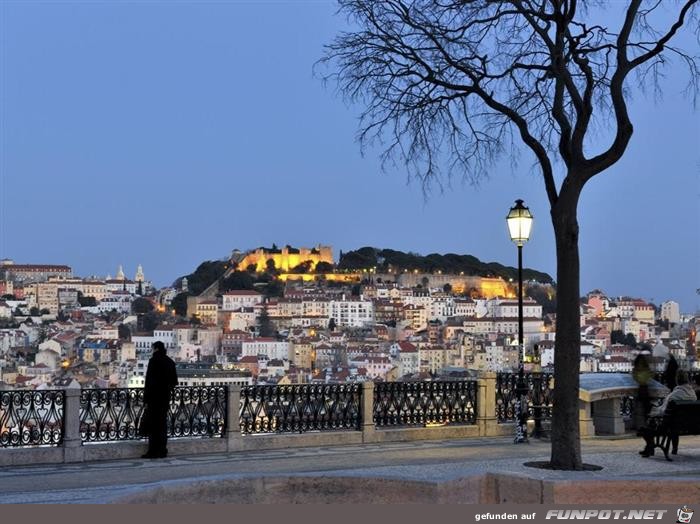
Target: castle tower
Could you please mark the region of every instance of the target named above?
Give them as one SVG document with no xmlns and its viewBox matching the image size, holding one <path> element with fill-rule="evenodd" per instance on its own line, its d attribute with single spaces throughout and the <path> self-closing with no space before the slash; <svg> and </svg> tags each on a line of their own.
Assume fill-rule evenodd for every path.
<svg viewBox="0 0 700 524">
<path fill-rule="evenodd" d="M 144 282 L 145 280 L 142 266 L 139 264 L 137 268 L 137 270 L 134 281 L 138 282 Z"/>
<path fill-rule="evenodd" d="M 181 291 L 183 292 L 187 292 L 188 290 L 188 279 L 185 277 L 184 276 L 181 282 Z"/>
</svg>

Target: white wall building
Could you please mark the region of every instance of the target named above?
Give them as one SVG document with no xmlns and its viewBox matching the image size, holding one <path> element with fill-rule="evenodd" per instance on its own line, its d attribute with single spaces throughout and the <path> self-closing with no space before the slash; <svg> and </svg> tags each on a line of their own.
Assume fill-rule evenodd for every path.
<svg viewBox="0 0 700 524">
<path fill-rule="evenodd" d="M 253 290 L 235 290 L 227 292 L 222 295 L 222 311 L 235 311 L 245 307 L 246 308 L 255 306 L 262 303 L 263 299 L 263 295 Z"/>
<path fill-rule="evenodd" d="M 372 379 L 377 378 L 384 378 L 389 371 L 395 367 L 395 366 L 387 356 L 368 356 L 353 360 L 348 363 L 349 367 L 365 368 L 367 372 L 367 377 Z"/>
<path fill-rule="evenodd" d="M 330 301 L 330 317 L 333 318 L 338 326 L 347 327 L 363 327 L 374 323 L 374 307 L 372 302 L 367 300 L 342 300 L 340 301 Z"/>
<path fill-rule="evenodd" d="M 161 326 L 153 331 L 153 337 L 155 340 L 159 340 L 163 342 L 167 351 L 174 349 L 176 345 L 175 336 L 174 330 L 170 327 L 165 327 Z"/>
<path fill-rule="evenodd" d="M 153 335 L 134 335 L 131 337 L 131 341 L 134 345 L 134 348 L 137 354 L 144 355 L 150 351 L 151 351 L 152 345 L 158 339 Z"/>
<path fill-rule="evenodd" d="M 269 360 L 276 359 L 285 360 L 283 359 L 291 360 L 293 357 L 293 345 L 286 341 L 279 341 L 273 338 L 259 337 L 251 340 L 242 342 L 242 356 L 257 356 L 262 355 L 266 356 Z"/>
<path fill-rule="evenodd" d="M 487 312 L 487 316 L 494 318 L 518 318 L 518 301 L 510 299 L 505 300 L 503 299 L 495 298 L 487 301 L 486 306 Z M 523 316 L 526 318 L 542 318 L 542 306 L 531 299 L 523 299 Z"/>
<path fill-rule="evenodd" d="M 455 312 L 455 316 L 472 317 L 476 315 L 476 306 L 475 302 L 471 299 L 454 299 Z"/>
<path fill-rule="evenodd" d="M 101 313 L 108 312 L 114 310 L 120 313 L 131 313 L 131 305 L 133 298 L 129 293 L 116 292 L 102 299 L 97 306 L 97 310 Z"/>
<path fill-rule="evenodd" d="M 681 318 L 679 304 L 674 301 L 667 301 L 661 304 L 661 318 L 671 323 L 679 323 Z"/>
</svg>

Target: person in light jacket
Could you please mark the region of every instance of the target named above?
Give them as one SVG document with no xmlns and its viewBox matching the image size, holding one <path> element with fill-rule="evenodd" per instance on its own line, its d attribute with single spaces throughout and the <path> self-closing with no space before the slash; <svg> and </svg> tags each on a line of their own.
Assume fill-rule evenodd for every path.
<svg viewBox="0 0 700 524">
<path fill-rule="evenodd" d="M 668 405 L 672 401 L 690 400 L 692 401 L 697 400 L 697 396 L 693 387 L 689 382 L 688 374 L 684 371 L 678 371 L 677 376 L 677 381 L 678 385 L 665 397 L 662 404 L 658 407 L 653 408 L 650 412 L 650 417 L 663 417 Z M 654 431 L 653 427 L 647 427 L 642 429 L 641 433 L 646 443 L 645 449 L 639 452 L 643 457 L 648 457 L 654 455 Z M 678 437 L 674 437 L 672 441 L 672 453 L 676 455 L 678 446 Z"/>
</svg>

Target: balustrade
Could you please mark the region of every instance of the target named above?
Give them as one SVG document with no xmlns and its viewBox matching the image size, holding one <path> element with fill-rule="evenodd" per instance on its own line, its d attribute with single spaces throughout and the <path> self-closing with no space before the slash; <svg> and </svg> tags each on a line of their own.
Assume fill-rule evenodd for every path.
<svg viewBox="0 0 700 524">
<path fill-rule="evenodd" d="M 82 442 L 96 442 L 134 440 L 143 438 L 139 433 L 139 427 L 144 407 L 142 388 L 115 388 L 111 389 L 85 389 L 80 392 L 80 428 Z M 192 387 L 178 387 L 173 390 L 167 422 L 167 433 L 170 438 L 199 436 L 222 437 L 226 427 L 226 403 L 227 389 L 222 386 L 194 386 Z"/>
<path fill-rule="evenodd" d="M 525 378 L 528 388 L 526 397 L 528 408 L 528 416 L 538 421 L 551 419 L 552 411 L 553 373 L 526 373 Z M 517 399 L 516 388 L 518 373 L 498 373 L 496 377 L 496 413 L 499 423 L 512 422 L 516 421 L 515 404 Z"/>
<path fill-rule="evenodd" d="M 394 426 L 411 426 L 431 424 L 475 424 L 477 412 L 477 381 L 432 381 L 430 382 L 389 382 L 375 384 L 374 391 L 373 421 L 377 427 Z"/>
<path fill-rule="evenodd" d="M 58 390 L 17 390 L 13 391 L 0 391 L 0 447 L 13 447 L 47 445 L 56 446 L 62 443 L 63 437 L 65 392 Z"/>
<path fill-rule="evenodd" d="M 333 384 L 323 385 L 305 384 L 300 385 L 266 386 L 246 386 L 241 389 L 240 427 L 243 434 L 266 433 L 302 433 L 310 431 L 322 431 L 347 429 L 360 430 L 361 412 L 360 408 L 361 390 L 360 384 Z"/>
<path fill-rule="evenodd" d="M 264 386 L 214 386 L 178 387 L 173 392 L 167 421 L 168 433 L 179 453 L 192 453 L 287 447 L 291 445 L 326 445 L 339 442 L 354 443 L 474 436 L 494 436 L 510 434 L 509 422 L 513 424 L 517 373 L 484 373 L 479 380 Z M 41 450 L 41 461 L 70 462 L 119 456 L 128 457 L 139 456 L 145 443 L 138 430 L 144 407 L 142 388 L 119 389 L 0 391 L 0 448 L 15 448 L 0 455 L 0 464 L 25 463 L 21 450 Z M 605 431 L 604 419 L 628 418 L 634 411 L 634 397 L 622 389 L 623 394 L 610 406 L 601 404 L 592 417 L 590 408 L 595 402 L 582 393 L 582 435 L 592 435 L 596 428 Z M 535 420 L 535 436 L 543 421 L 551 420 L 553 381 L 550 373 L 530 373 L 525 376 L 529 387 L 527 397 L 529 416 Z M 111 449 L 97 444 L 120 445 Z"/>
</svg>

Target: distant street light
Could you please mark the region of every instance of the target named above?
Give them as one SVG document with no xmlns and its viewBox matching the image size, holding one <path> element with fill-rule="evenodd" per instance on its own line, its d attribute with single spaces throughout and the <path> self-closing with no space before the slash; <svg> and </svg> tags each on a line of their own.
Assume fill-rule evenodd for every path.
<svg viewBox="0 0 700 524">
<path fill-rule="evenodd" d="M 527 401 L 525 396 L 528 390 L 524 376 L 523 300 L 522 255 L 522 247 L 529 239 L 533 221 L 533 217 L 528 208 L 523 205 L 523 200 L 518 198 L 506 217 L 510 238 L 517 245 L 518 251 L 518 356 L 519 367 L 516 391 L 516 415 L 518 419 L 516 430 L 515 443 L 527 442 Z"/>
</svg>

